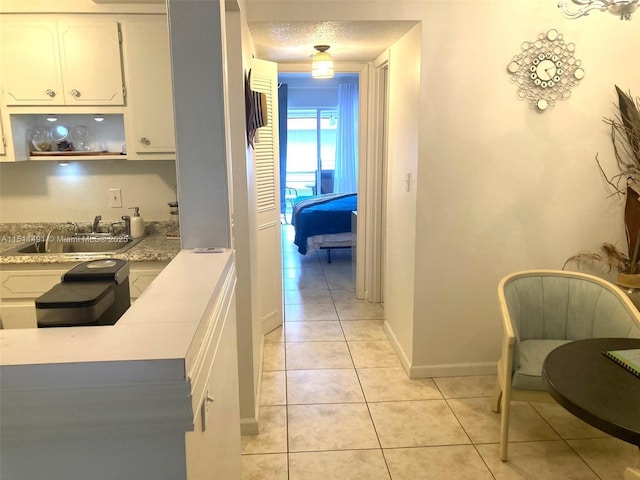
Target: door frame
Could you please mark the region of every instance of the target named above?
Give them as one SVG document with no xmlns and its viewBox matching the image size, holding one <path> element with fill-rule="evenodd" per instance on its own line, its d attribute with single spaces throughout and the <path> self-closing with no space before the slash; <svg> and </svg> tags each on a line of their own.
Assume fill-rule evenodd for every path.
<svg viewBox="0 0 640 480">
<path fill-rule="evenodd" d="M 371 255 L 367 255 L 367 251 L 370 247 L 367 243 L 367 226 L 370 222 L 368 205 L 371 193 L 367 187 L 370 157 L 370 145 L 369 98 L 369 75 L 370 65 L 366 63 L 335 63 L 334 68 L 336 73 L 357 73 L 359 77 L 359 108 L 358 151 L 358 210 L 356 242 L 358 246 L 356 250 L 356 281 L 355 290 L 357 299 L 369 299 L 368 289 L 370 281 L 368 277 L 371 267 L 368 262 Z M 278 73 L 299 73 L 310 72 L 310 65 L 297 63 L 278 63 Z M 364 215 L 359 214 L 364 211 Z"/>
<path fill-rule="evenodd" d="M 368 229 L 366 235 L 368 244 L 366 264 L 370 267 L 367 275 L 368 289 L 368 301 L 379 303 L 384 303 L 384 288 L 386 249 L 386 189 L 388 121 L 388 77 L 389 55 L 387 50 L 372 62 L 372 92 L 371 96 L 372 108 L 369 149 L 371 153 L 369 173 L 367 180 L 369 187 L 369 200 L 370 210 L 366 213 Z"/>
</svg>

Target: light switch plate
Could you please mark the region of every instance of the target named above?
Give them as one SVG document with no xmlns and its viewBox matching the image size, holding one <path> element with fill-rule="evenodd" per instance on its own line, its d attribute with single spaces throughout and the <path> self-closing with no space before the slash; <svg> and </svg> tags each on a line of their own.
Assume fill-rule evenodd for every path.
<svg viewBox="0 0 640 480">
<path fill-rule="evenodd" d="M 119 189 L 109 189 L 108 193 L 109 195 L 109 207 L 112 208 L 121 208 L 122 206 L 122 201 L 121 190 Z"/>
</svg>

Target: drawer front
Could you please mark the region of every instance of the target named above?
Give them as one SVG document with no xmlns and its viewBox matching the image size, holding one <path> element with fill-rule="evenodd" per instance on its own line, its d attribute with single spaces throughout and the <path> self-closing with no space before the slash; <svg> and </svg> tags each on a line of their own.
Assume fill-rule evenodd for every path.
<svg viewBox="0 0 640 480">
<path fill-rule="evenodd" d="M 62 276 L 75 265 L 70 264 L 61 269 L 54 268 L 46 269 L 41 268 L 31 270 L 27 268 L 10 271 L 0 271 L 0 299 L 34 299 L 46 292 L 61 281 Z M 146 262 L 141 265 L 131 262 L 130 267 L 130 273 L 129 277 L 130 289 L 132 299 L 138 298 L 169 262 Z"/>
<path fill-rule="evenodd" d="M 0 272 L 0 296 L 7 299 L 24 298 L 36 298 L 43 294 L 61 281 L 61 277 L 68 269 L 63 270 L 29 271 Z"/>
</svg>

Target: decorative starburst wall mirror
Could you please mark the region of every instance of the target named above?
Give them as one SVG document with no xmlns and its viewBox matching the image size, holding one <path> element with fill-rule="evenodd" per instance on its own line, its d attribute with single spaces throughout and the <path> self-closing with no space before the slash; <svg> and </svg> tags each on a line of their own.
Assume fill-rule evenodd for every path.
<svg viewBox="0 0 640 480">
<path fill-rule="evenodd" d="M 564 42 L 564 36 L 552 28 L 548 32 L 539 34 L 536 40 L 522 42 L 521 47 L 521 52 L 514 56 L 507 66 L 507 70 L 518 89 L 518 98 L 525 100 L 534 108 L 541 112 L 553 107 L 557 100 L 570 98 L 572 88 L 578 85 L 585 74 L 581 60 L 574 58 L 575 44 Z"/>
</svg>

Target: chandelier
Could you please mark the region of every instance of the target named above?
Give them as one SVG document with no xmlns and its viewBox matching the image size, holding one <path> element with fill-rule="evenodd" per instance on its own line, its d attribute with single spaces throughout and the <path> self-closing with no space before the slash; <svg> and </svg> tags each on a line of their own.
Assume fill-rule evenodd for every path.
<svg viewBox="0 0 640 480">
<path fill-rule="evenodd" d="M 330 55 L 327 51 L 330 47 L 327 45 L 317 45 L 313 47 L 318 51 L 313 55 L 312 62 L 312 78 L 334 78 L 334 64 Z"/>
<path fill-rule="evenodd" d="M 640 5 L 640 0 L 561 0 L 557 6 L 562 9 L 562 13 L 567 17 L 573 19 L 588 15 L 591 10 L 599 10 L 603 12 L 607 11 L 612 14 L 620 16 L 620 20 L 631 20 L 631 14 L 635 12 Z M 569 7 L 571 2 L 576 6 L 573 10 Z"/>
</svg>

